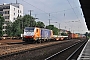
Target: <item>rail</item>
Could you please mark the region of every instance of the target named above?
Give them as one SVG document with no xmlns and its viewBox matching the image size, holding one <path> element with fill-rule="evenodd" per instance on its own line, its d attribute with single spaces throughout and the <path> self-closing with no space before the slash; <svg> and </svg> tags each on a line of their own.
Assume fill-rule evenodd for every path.
<svg viewBox="0 0 90 60">
<path fill-rule="evenodd" d="M 70 60 L 75 53 L 88 41 L 86 41 L 76 49 L 66 60 Z"/>
<path fill-rule="evenodd" d="M 78 43 L 76 43 L 60 51 L 46 58 L 45 60 L 49 60 L 58 55 L 67 50 L 80 43 L 79 41 Z M 69 59 L 68 57 L 67 59 Z M 72 53 L 72 55 L 73 55 L 73 54 Z M 69 55 L 69 57 L 70 57 L 70 56 Z"/>
</svg>

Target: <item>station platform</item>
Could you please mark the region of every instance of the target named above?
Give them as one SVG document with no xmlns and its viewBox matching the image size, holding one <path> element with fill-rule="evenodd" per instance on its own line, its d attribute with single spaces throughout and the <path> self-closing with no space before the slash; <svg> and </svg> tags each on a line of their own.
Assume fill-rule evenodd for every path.
<svg viewBox="0 0 90 60">
<path fill-rule="evenodd" d="M 90 60 L 90 38 L 84 47 L 82 51 L 77 60 Z"/>
</svg>

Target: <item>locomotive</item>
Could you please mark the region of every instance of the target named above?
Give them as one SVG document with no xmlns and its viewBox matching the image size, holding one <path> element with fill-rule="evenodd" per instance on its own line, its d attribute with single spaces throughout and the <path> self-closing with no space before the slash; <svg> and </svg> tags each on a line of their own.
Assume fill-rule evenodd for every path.
<svg viewBox="0 0 90 60">
<path fill-rule="evenodd" d="M 48 29 L 41 28 L 35 27 L 25 27 L 23 37 L 23 41 L 28 42 L 29 41 L 33 41 L 40 42 L 52 39 L 53 33 L 53 31 Z"/>
</svg>

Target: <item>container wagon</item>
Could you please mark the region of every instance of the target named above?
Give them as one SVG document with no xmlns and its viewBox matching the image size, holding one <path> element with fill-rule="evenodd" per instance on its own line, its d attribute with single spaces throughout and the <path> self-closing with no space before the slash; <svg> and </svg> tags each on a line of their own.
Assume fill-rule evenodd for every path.
<svg viewBox="0 0 90 60">
<path fill-rule="evenodd" d="M 70 33 L 68 36 L 69 39 L 74 39 L 75 38 L 75 34 L 74 33 Z"/>
<path fill-rule="evenodd" d="M 64 36 L 58 35 L 53 35 L 55 40 L 63 40 L 68 39 L 68 36 Z"/>
</svg>

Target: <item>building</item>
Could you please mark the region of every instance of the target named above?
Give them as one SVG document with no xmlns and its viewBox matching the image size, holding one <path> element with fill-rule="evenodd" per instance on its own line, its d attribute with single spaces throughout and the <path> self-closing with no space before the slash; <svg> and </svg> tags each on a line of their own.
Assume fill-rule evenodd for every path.
<svg viewBox="0 0 90 60">
<path fill-rule="evenodd" d="M 14 22 L 15 21 L 17 17 L 19 17 L 23 16 L 23 6 L 19 3 L 13 3 L 7 4 L 3 3 L 5 4 L 0 5 L 0 14 L 4 17 L 5 21 L 3 27 L 3 32 L 5 33 L 4 36 L 8 35 L 4 32 L 6 32 L 7 23 L 10 22 Z"/>
<path fill-rule="evenodd" d="M 5 19 L 5 21 L 9 22 L 7 21 L 14 22 L 17 17 L 23 16 L 23 6 L 22 5 L 18 3 L 13 3 L 7 4 L 3 3 L 5 4 L 0 5 L 0 13 Z"/>
<path fill-rule="evenodd" d="M 69 32 L 68 31 L 64 29 L 59 29 L 59 34 L 62 35 L 62 34 L 65 35 Z"/>
</svg>

